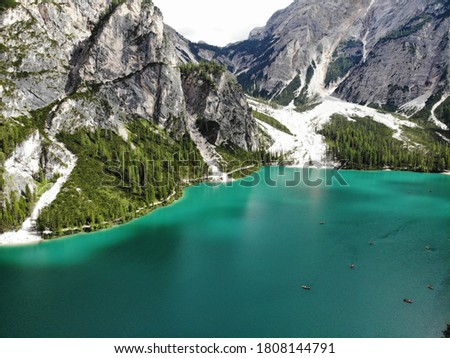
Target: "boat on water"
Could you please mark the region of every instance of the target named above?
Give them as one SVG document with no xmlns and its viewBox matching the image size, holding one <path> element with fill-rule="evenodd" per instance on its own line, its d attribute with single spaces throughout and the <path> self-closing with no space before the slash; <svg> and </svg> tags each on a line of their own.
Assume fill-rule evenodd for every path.
<svg viewBox="0 0 450 358">
<path fill-rule="evenodd" d="M 302 285 L 302 288 L 305 290 L 311 290 L 311 287 L 307 285 Z"/>
<path fill-rule="evenodd" d="M 428 287 L 428 289 L 432 290 L 435 288 L 430 284 L 426 287 Z"/>
<path fill-rule="evenodd" d="M 413 302 L 413 300 L 411 299 L 405 299 L 403 300 L 405 303 L 412 304 Z"/>
<path fill-rule="evenodd" d="M 320 225 L 324 225 L 327 223 L 324 221 L 320 221 Z"/>
<path fill-rule="evenodd" d="M 350 267 L 350 269 L 353 269 L 357 266 L 355 264 L 351 264 Z"/>
</svg>

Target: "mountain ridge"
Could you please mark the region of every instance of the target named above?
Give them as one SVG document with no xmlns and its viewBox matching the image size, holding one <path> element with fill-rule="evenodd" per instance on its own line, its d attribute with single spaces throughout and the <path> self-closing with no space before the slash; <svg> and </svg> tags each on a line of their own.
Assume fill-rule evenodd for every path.
<svg viewBox="0 0 450 358">
<path fill-rule="evenodd" d="M 77 158 L 77 163 L 58 196 L 42 210 L 32 229 L 60 234 L 67 228 L 84 226 L 94 228 L 115 220 L 126 221 L 153 208 L 155 203 L 165 201 L 181 188 L 184 179 L 197 178 L 207 174 L 209 166 L 218 169 L 227 163 L 216 153 L 216 148 L 228 145 L 250 151 L 258 151 L 260 134 L 240 87 L 230 74 L 222 73 L 216 76 L 207 69 L 202 75 L 183 80 L 180 67 L 182 63 L 166 31 L 160 10 L 149 0 L 118 0 L 86 2 L 80 0 L 54 1 L 38 3 L 23 0 L 1 11 L 2 49 L 0 56 L 0 115 L 2 130 L 0 176 L 2 231 L 19 227 L 40 198 L 41 188 L 54 186 L 70 163 L 57 148 L 65 145 Z M 225 128 L 213 141 L 208 128 L 198 129 L 198 121 L 202 118 Z M 4 165 L 7 159 L 19 157 L 24 164 L 18 171 L 19 164 Z M 112 174 L 118 184 L 115 188 L 102 186 Z M 121 160 L 119 172 L 110 163 Z M 81 180 L 84 174 L 90 182 L 91 188 Z M 195 100 L 201 96 L 206 100 L 202 105 Z M 200 89 L 195 96 L 189 95 L 193 89 Z M 139 167 L 133 167 L 134 161 L 144 163 Z M 75 205 L 64 205 L 64 201 L 74 201 Z M 162 180 L 168 182 L 161 187 L 156 184 Z M 22 143 L 29 150 L 19 150 Z M 220 109 L 215 108 L 214 103 L 220 104 Z"/>
<path fill-rule="evenodd" d="M 246 40 L 220 48 L 206 47 L 202 44 L 191 44 L 192 57 L 202 57 L 209 60 L 214 59 L 227 65 L 250 95 L 271 99 L 283 105 L 293 102 L 298 107 L 331 95 L 359 104 L 369 104 L 401 111 L 404 106 L 417 112 L 432 105 L 426 102 L 436 96 L 449 92 L 448 57 L 448 35 L 450 8 L 450 1 L 401 0 L 394 3 L 387 0 L 360 0 L 352 2 L 342 1 L 326 2 L 320 5 L 311 0 L 296 0 L 289 6 L 276 12 L 263 27 L 254 29 Z"/>
<path fill-rule="evenodd" d="M 449 168 L 449 135 L 448 44 L 449 0 L 432 2 L 399 0 L 394 4 L 386 0 L 333 1 L 320 5 L 311 0 L 297 0 L 271 17 L 265 27 L 253 30 L 248 39 L 222 48 L 188 40 L 164 23 L 162 13 L 150 0 L 112 0 L 104 2 L 69 0 L 38 3 L 22 0 L 13 7 L 1 9 L 0 102 L 1 135 L 0 168 L 1 232 L 21 227 L 56 237 L 79 230 L 94 230 L 129 220 L 175 198 L 185 184 L 207 178 L 222 179 L 222 172 L 232 172 L 239 167 L 227 168 L 228 162 L 246 161 L 246 168 L 260 165 L 268 158 L 265 149 L 273 153 L 282 152 L 285 162 L 297 165 L 314 162 L 323 164 L 347 158 L 330 158 L 326 148 L 337 144 L 324 136 L 352 130 L 353 121 L 360 126 L 355 135 L 361 136 L 361 128 L 379 129 L 396 148 L 408 148 L 409 155 L 403 160 L 395 160 L 380 147 L 351 149 L 362 152 L 357 157 L 359 167 L 376 168 L 380 166 L 421 171 L 442 171 Z M 42 194 L 57 186 L 59 180 L 61 191 L 42 205 Z M 251 95 L 263 98 L 263 104 L 245 96 L 243 89 Z M 257 110 L 266 122 L 253 118 L 252 108 Z M 348 127 L 342 128 L 342 116 L 349 121 Z M 374 157 L 385 158 L 387 162 L 373 161 Z M 35 216 L 34 206 L 42 210 Z M 437 35 L 430 39 L 431 28 Z M 415 65 L 414 77 L 409 75 Z M 335 148 L 333 156 L 341 155 Z"/>
</svg>

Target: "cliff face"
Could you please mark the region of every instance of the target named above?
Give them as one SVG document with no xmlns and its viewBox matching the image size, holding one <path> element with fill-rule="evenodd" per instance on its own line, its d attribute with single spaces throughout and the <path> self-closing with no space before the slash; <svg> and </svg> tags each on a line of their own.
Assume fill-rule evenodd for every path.
<svg viewBox="0 0 450 358">
<path fill-rule="evenodd" d="M 186 104 L 178 65 L 180 61 L 174 46 L 165 31 L 161 12 L 149 0 L 109 1 L 87 2 L 79 0 L 57 1 L 38 4 L 30 1 L 23 1 L 15 8 L 2 13 L 2 33 L 5 52 L 1 53 L 2 73 L 2 114 L 5 118 L 29 115 L 29 111 L 39 109 L 50 105 L 55 106 L 47 119 L 47 128 L 53 135 L 61 131 L 72 131 L 80 127 L 108 127 L 123 133 L 123 123 L 133 118 L 151 119 L 162 127 L 170 129 L 176 135 L 183 134 L 186 130 L 185 116 Z M 230 100 L 226 105 L 235 106 Z"/>
<path fill-rule="evenodd" d="M 111 4 L 107 1 L 103 2 L 83 2 L 70 0 L 63 2 L 49 2 L 37 4 L 31 1 L 24 0 L 11 9 L 3 10 L 0 16 L 0 22 L 2 42 L 2 50 L 0 54 L 1 72 L 1 91 L 2 95 L 1 112 L 4 117 L 12 117 L 20 115 L 27 115 L 29 110 L 34 110 L 45 106 L 65 97 L 65 89 L 70 69 L 70 59 L 73 49 L 81 42 L 89 38 L 93 25 L 99 22 L 100 14 L 104 13 Z"/>
<path fill-rule="evenodd" d="M 218 146 L 232 144 L 249 151 L 257 149 L 258 145 L 257 137 L 252 133 L 257 133 L 257 127 L 256 123 L 253 119 L 251 110 L 239 85 L 233 76 L 226 72 L 216 74 L 208 74 L 210 79 L 205 81 L 196 70 L 191 73 L 183 75 L 183 89 L 186 97 L 188 113 L 193 117 L 200 132 L 207 140 L 211 144 Z M 226 122 L 223 118 L 227 118 Z"/>
<path fill-rule="evenodd" d="M 450 9 L 450 1 L 431 2 L 427 1 L 407 1 L 394 4 L 390 2 L 376 1 L 367 17 L 367 40 L 369 45 L 365 61 L 355 68 L 344 82 L 338 87 L 336 94 L 340 97 L 349 101 L 360 103 L 386 104 L 396 109 L 418 98 L 423 98 L 415 103 L 421 105 L 433 95 L 442 95 L 449 83 L 448 81 Z"/>
<path fill-rule="evenodd" d="M 42 173 L 47 180 L 56 179 L 58 175 L 69 175 L 64 170 L 77 160 L 68 156 L 66 150 L 58 150 L 69 137 L 73 149 L 77 139 L 70 136 L 82 132 L 86 143 L 85 133 L 99 133 L 99 129 L 108 130 L 122 138 L 131 153 L 139 147 L 139 143 L 133 143 L 137 134 L 132 131 L 138 127 L 159 139 L 141 146 L 161 146 L 155 155 L 163 156 L 170 152 L 164 144 L 171 141 L 185 149 L 191 146 L 185 143 L 188 137 L 202 154 L 204 161 L 212 165 L 220 164 L 214 146 L 229 143 L 246 150 L 258 149 L 258 131 L 245 100 L 242 89 L 229 73 L 222 73 L 212 88 L 203 86 L 195 78 L 181 78 L 180 65 L 186 62 L 173 39 L 179 35 L 164 25 L 161 11 L 149 0 L 109 0 L 105 1 L 59 0 L 40 2 L 21 0 L 11 7 L 0 11 L 0 123 L 5 129 L 0 148 L 0 200 L 8 199 L 13 191 L 24 194 L 27 186 L 32 190 L 42 184 Z M 207 119 L 217 127 L 211 132 L 202 127 L 200 119 Z M 89 159 L 84 153 L 76 166 L 85 165 L 88 160 L 101 160 L 98 155 Z M 161 190 L 158 194 L 161 200 L 170 193 Z M 149 189 L 147 201 L 151 202 L 152 194 Z"/>
<path fill-rule="evenodd" d="M 185 45 L 192 53 L 186 57 L 214 58 L 228 65 L 248 92 L 254 95 L 273 99 L 284 105 L 292 103 L 298 107 L 332 94 L 348 101 L 367 104 L 387 104 L 394 108 L 398 108 L 411 102 L 420 109 L 431 96 L 441 94 L 448 85 L 448 54 L 450 1 L 406 0 L 391 1 L 385 0 L 328 1 L 319 3 L 313 0 L 296 0 L 288 7 L 275 13 L 264 27 L 253 30 L 247 40 L 221 48 L 196 44 Z"/>
<path fill-rule="evenodd" d="M 137 116 L 148 119 L 152 118 L 164 125 L 173 116 L 178 116 L 183 110 L 183 99 L 179 75 L 175 67 L 176 59 L 171 47 L 164 39 L 162 15 L 152 4 L 139 1 L 115 2 L 91 2 L 79 1 L 35 3 L 23 1 L 20 5 L 2 14 L 2 32 L 6 49 L 1 58 L 4 78 L 2 114 L 6 117 L 14 117 L 18 115 L 29 115 L 29 110 L 35 110 L 50 105 L 55 105 L 47 123 L 47 129 L 54 133 L 63 130 L 73 130 L 85 126 L 99 126 L 117 128 L 129 116 Z"/>
<path fill-rule="evenodd" d="M 30 116 L 30 112 L 49 106 L 51 110 L 45 120 L 46 130 L 53 135 L 63 131 L 73 131 L 81 127 L 96 128 L 111 128 L 127 139 L 125 123 L 136 118 L 150 119 L 160 126 L 169 129 L 175 137 L 180 137 L 189 129 L 186 124 L 188 109 L 196 106 L 191 103 L 207 96 L 209 104 L 214 102 L 220 106 L 220 111 L 214 111 L 214 119 L 221 127 L 221 137 L 244 149 L 257 148 L 255 124 L 249 115 L 241 88 L 227 85 L 231 80 L 230 75 L 224 75 L 214 92 L 204 88 L 189 88 L 198 84 L 194 81 L 182 81 L 178 65 L 185 61 L 175 47 L 171 36 L 179 36 L 172 30 L 164 27 L 162 13 L 149 1 L 132 0 L 126 1 L 89 2 L 72 0 L 40 3 L 25 1 L 1 14 L 3 44 L 1 58 L 1 113 L 3 118 Z M 212 112 L 211 105 L 202 107 L 207 118 Z M 201 117 L 200 107 L 196 107 L 194 114 Z M 241 136 L 235 136 L 237 130 Z M 225 132 L 232 128 L 230 133 Z"/>
<path fill-rule="evenodd" d="M 303 88 L 309 88 L 308 93 L 312 96 L 316 94 L 322 94 L 325 90 L 323 84 L 329 62 L 334 51 L 343 38 L 353 31 L 350 28 L 354 19 L 358 18 L 367 9 L 367 3 L 362 0 L 352 1 L 337 1 L 320 3 L 310 0 L 298 0 L 284 10 L 280 10 L 271 17 L 265 27 L 253 30 L 247 41 L 226 47 L 227 55 L 241 82 L 254 94 L 266 96 L 280 95 L 287 85 L 292 84 L 290 92 L 301 92 Z"/>
</svg>

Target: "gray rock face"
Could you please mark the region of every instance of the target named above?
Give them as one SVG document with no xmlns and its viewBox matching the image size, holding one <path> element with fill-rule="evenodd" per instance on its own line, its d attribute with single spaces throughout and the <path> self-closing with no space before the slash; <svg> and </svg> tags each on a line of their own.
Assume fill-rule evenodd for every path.
<svg viewBox="0 0 450 358">
<path fill-rule="evenodd" d="M 0 93 L 2 91 L 1 112 L 5 117 L 27 114 L 29 110 L 35 110 L 64 97 L 64 90 L 69 72 L 69 61 L 73 48 L 90 36 L 92 26 L 99 21 L 100 14 L 106 11 L 111 1 L 94 2 L 73 0 L 45 2 L 38 3 L 27 0 L 22 0 L 19 5 L 0 14 L 0 28 L 2 48 L 0 55 Z"/>
<path fill-rule="evenodd" d="M 214 58 L 230 67 L 247 91 L 253 95 L 271 98 L 283 104 L 293 102 L 298 105 L 332 94 L 352 102 L 388 104 L 396 108 L 422 96 L 422 104 L 431 96 L 442 92 L 448 84 L 448 47 L 450 4 L 449 0 L 357 0 L 353 1 L 341 0 L 318 2 L 314 0 L 296 0 L 288 7 L 275 13 L 264 27 L 253 30 L 248 40 L 219 49 L 198 44 L 184 45 L 192 52 L 188 57 Z"/>
<path fill-rule="evenodd" d="M 177 137 L 186 133 L 186 101 L 178 64 L 183 62 L 171 36 L 178 36 L 175 31 L 164 27 L 161 11 L 148 0 L 102 1 L 69 0 L 40 3 L 22 0 L 19 5 L 0 14 L 1 35 L 5 50 L 0 53 L 1 68 L 0 91 L 2 98 L 0 112 L 4 118 L 30 115 L 30 111 L 52 105 L 52 110 L 47 121 L 47 129 L 53 136 L 60 131 L 73 131 L 81 127 L 97 127 L 112 128 L 123 136 L 127 136 L 124 123 L 137 118 L 152 120 L 162 127 L 168 129 Z M 240 94 L 235 100 L 220 105 L 241 108 Z M 242 126 L 236 121 L 235 126 L 243 130 L 250 129 L 244 119 Z M 233 112 L 231 108 L 220 112 L 224 115 Z M 229 120 L 221 117 L 223 123 Z"/>
<path fill-rule="evenodd" d="M 259 145 L 256 133 L 258 133 L 257 125 L 252 116 L 252 112 L 246 100 L 242 89 L 233 76 L 227 72 L 213 78 L 213 83 L 207 82 L 194 73 L 183 76 L 183 88 L 186 98 L 187 109 L 188 113 L 196 119 L 196 124 L 201 134 L 207 139 L 209 143 L 216 146 L 227 145 L 233 145 L 249 151 L 257 149 Z"/>
<path fill-rule="evenodd" d="M 371 43 L 370 51 L 364 64 L 355 68 L 349 77 L 338 87 L 336 94 L 340 97 L 350 101 L 364 104 L 369 103 L 386 104 L 395 109 L 421 96 L 426 95 L 424 99 L 443 91 L 448 84 L 450 9 L 450 1 L 430 2 L 422 2 L 406 1 L 391 5 L 393 9 L 391 16 L 382 16 L 384 8 L 390 5 L 386 2 L 378 1 L 379 5 L 374 5 L 368 24 L 369 33 L 384 33 L 378 37 L 372 35 L 369 39 Z M 387 27 L 391 30 L 387 32 L 380 29 Z"/>
</svg>

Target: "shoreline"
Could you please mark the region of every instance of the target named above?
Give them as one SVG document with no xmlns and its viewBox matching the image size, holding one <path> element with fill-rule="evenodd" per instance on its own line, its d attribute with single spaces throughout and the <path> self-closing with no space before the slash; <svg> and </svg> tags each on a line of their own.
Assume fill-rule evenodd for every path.
<svg viewBox="0 0 450 358">
<path fill-rule="evenodd" d="M 192 186 L 208 182 L 218 184 L 218 181 L 200 181 L 198 182 L 185 182 L 180 191 L 175 191 L 171 194 L 163 201 L 159 201 L 148 207 L 139 208 L 135 213 L 139 215 L 129 221 L 123 221 L 124 218 L 113 220 L 111 225 L 104 227 L 95 227 L 92 231 L 92 226 L 88 226 L 91 231 L 84 231 L 88 227 L 67 228 L 63 229 L 63 234 L 52 238 L 45 239 L 36 232 L 27 231 L 22 228 L 16 231 L 7 232 L 0 235 L 0 249 L 3 247 L 16 247 L 39 244 L 48 241 L 57 240 L 69 237 L 75 235 L 92 233 L 100 231 L 112 229 L 119 226 L 127 224 L 144 217 L 150 214 L 154 211 L 161 208 L 175 203 L 184 197 L 184 190 Z M 323 168 L 312 167 L 307 168 L 323 170 L 341 170 L 346 171 L 371 172 L 407 172 L 419 174 L 438 174 L 450 176 L 450 171 L 440 172 L 442 173 L 418 172 L 410 171 L 406 170 L 388 169 L 359 170 L 355 169 L 339 169 L 328 166 Z M 286 168 L 297 169 L 306 169 L 303 166 L 287 165 Z M 220 184 L 233 183 L 246 178 L 244 178 L 230 180 L 229 182 L 220 181 Z M 64 234 L 64 230 L 73 232 Z M 265 167 L 259 167 L 260 170 Z"/>
<path fill-rule="evenodd" d="M 41 242 L 43 240 L 41 236 L 36 230 L 36 222 L 41 210 L 51 204 L 56 198 L 69 178 L 77 163 L 77 157 L 66 148 L 64 144 L 59 142 L 54 138 L 50 136 L 51 143 L 57 146 L 65 153 L 68 158 L 64 168 L 59 170 L 60 176 L 52 186 L 40 196 L 32 210 L 29 217 L 27 217 L 18 230 L 0 234 L 0 246 L 12 246 L 32 244 Z"/>
<path fill-rule="evenodd" d="M 5 247 L 22 246 L 38 244 L 44 241 L 40 235 L 36 233 L 32 233 L 25 230 L 21 229 L 17 231 L 7 232 L 0 235 L 0 248 Z"/>
<path fill-rule="evenodd" d="M 417 171 L 410 170 L 403 168 L 384 168 L 364 169 L 336 167 L 331 165 L 323 165 L 321 168 L 316 165 L 307 166 L 305 165 L 301 166 L 300 164 L 291 164 L 283 166 L 287 168 L 298 169 L 306 169 L 329 170 L 338 170 L 347 171 L 370 172 L 401 172 L 408 173 L 425 174 L 429 174 L 450 175 L 450 170 L 448 171 L 435 172 Z"/>
<path fill-rule="evenodd" d="M 85 231 L 87 226 L 62 229 L 62 234 L 54 237 L 50 237 L 46 239 L 42 237 L 44 233 L 40 234 L 36 232 L 32 233 L 22 229 L 15 231 L 7 232 L 0 235 L 0 249 L 3 247 L 18 247 L 30 245 L 36 245 L 48 241 L 57 240 L 84 233 L 86 234 L 114 228 L 118 226 L 126 224 L 150 214 L 157 209 L 174 203 L 183 197 L 183 190 L 179 191 L 176 191 L 167 197 L 164 201 L 160 201 L 147 208 L 141 208 L 137 210 L 136 214 L 139 214 L 134 218 L 127 221 L 123 221 L 124 219 L 120 219 L 112 220 L 112 224 L 110 226 L 99 228 L 89 231 Z M 182 194 L 178 198 L 177 196 L 178 192 Z M 91 225 L 88 229 L 92 229 Z"/>
<path fill-rule="evenodd" d="M 19 247 L 31 245 L 36 245 L 44 242 L 62 239 L 81 234 L 87 234 L 110 229 L 133 222 L 150 214 L 154 211 L 163 207 L 173 204 L 183 198 L 185 189 L 201 183 L 187 184 L 178 191 L 175 191 L 169 195 L 166 199 L 156 202 L 150 206 L 141 208 L 136 211 L 137 216 L 130 220 L 124 220 L 123 218 L 112 220 L 112 224 L 107 223 L 109 226 L 99 228 L 97 225 L 92 231 L 92 226 L 89 226 L 90 231 L 84 231 L 88 226 L 67 228 L 62 229 L 62 234 L 54 237 L 45 238 L 41 237 L 44 233 L 31 232 L 21 229 L 0 234 L 0 249 L 3 247 L 9 248 L 14 247 Z"/>
<path fill-rule="evenodd" d="M 129 221 L 122 218 L 116 219 L 111 221 L 113 224 L 108 223 L 106 227 L 94 227 L 93 231 L 91 226 L 87 227 L 87 226 L 62 229 L 62 234 L 54 237 L 42 238 L 45 233 L 32 232 L 24 229 L 25 223 L 28 223 L 27 228 L 30 228 L 31 218 L 29 218 L 25 221 L 21 229 L 0 234 L 0 249 L 3 247 L 16 247 L 39 244 L 48 241 L 57 240 L 75 235 L 86 233 L 91 233 L 114 228 L 118 226 L 127 224 L 150 214 L 157 209 L 173 204 L 183 198 L 185 189 L 197 184 L 206 183 L 226 183 L 233 182 L 236 180 L 228 177 L 225 181 L 224 176 L 220 177 L 208 177 L 208 180 L 196 181 L 192 181 L 188 180 L 183 182 L 183 185 L 179 191 L 175 191 L 169 195 L 166 199 L 156 202 L 149 206 L 140 208 L 136 212 L 137 216 Z M 85 231 L 88 227 L 90 231 Z M 259 166 L 258 170 L 262 168 Z"/>
</svg>

